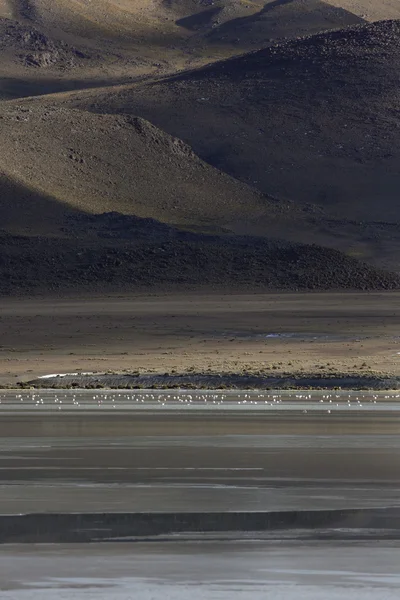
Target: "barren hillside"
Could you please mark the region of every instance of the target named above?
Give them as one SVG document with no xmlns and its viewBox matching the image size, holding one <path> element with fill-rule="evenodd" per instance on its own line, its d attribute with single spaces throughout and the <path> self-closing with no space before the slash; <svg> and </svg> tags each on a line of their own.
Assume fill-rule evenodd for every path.
<svg viewBox="0 0 400 600">
<path fill-rule="evenodd" d="M 112 212 L 154 218 L 162 222 L 195 228 L 228 228 L 248 212 L 254 218 L 268 212 L 271 203 L 258 192 L 201 161 L 189 147 L 140 118 L 108 115 L 97 115 L 83 111 L 48 105 L 36 100 L 24 104 L 9 103 L 0 108 L 1 135 L 0 140 L 0 169 L 8 186 L 3 185 L 0 201 L 0 220 L 3 229 L 14 232 L 21 232 L 52 231 L 53 223 L 58 223 L 62 205 L 69 212 L 75 210 L 89 214 Z M 26 193 L 28 189 L 49 199 L 45 208 Z M 10 188 L 10 181 L 17 182 L 23 192 L 18 193 L 15 188 Z"/>
<path fill-rule="evenodd" d="M 0 99 L 129 82 L 137 78 L 172 72 L 194 66 L 199 66 L 251 50 L 265 47 L 278 40 L 294 39 L 302 35 L 341 28 L 370 20 L 393 18 L 400 18 L 400 8 L 397 0 L 383 0 L 379 3 L 373 0 L 275 0 L 246 2 L 240 0 L 99 0 L 0 0 Z"/>
<path fill-rule="evenodd" d="M 95 0 L 0 0 L 0 292 L 7 293 L 88 286 L 95 289 L 172 284 L 297 289 L 326 289 L 330 288 L 391 289 L 399 285 L 399 277 L 381 272 L 380 267 L 400 271 L 400 230 L 397 196 L 399 177 L 398 101 L 399 21 L 366 24 L 373 19 L 400 17 L 400 9 L 393 0 L 377 4 L 369 0 L 280 0 L 246 3 L 239 0 Z"/>
<path fill-rule="evenodd" d="M 266 193 L 297 202 L 309 202 L 319 205 L 337 217 L 352 219 L 398 222 L 398 189 L 400 182 L 400 132 L 397 107 L 400 101 L 398 82 L 400 63 L 400 21 L 385 21 L 314 36 L 272 47 L 174 77 L 129 88 L 122 92 L 93 97 L 76 103 L 94 111 L 138 114 L 189 143 L 203 159 Z"/>
</svg>

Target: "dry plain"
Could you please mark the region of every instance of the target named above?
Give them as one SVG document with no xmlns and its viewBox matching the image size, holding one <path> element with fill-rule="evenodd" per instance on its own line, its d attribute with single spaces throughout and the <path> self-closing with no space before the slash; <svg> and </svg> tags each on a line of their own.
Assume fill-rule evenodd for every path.
<svg viewBox="0 0 400 600">
<path fill-rule="evenodd" d="M 9 387 L 44 374 L 87 371 L 176 372 L 253 372 L 264 370 L 272 373 L 370 373 L 392 375 L 397 374 L 400 357 L 400 294 L 396 292 L 384 293 L 304 293 L 240 294 L 187 292 L 183 295 L 172 292 L 101 297 L 0 299 L 1 346 L 0 351 L 0 385 Z"/>
</svg>

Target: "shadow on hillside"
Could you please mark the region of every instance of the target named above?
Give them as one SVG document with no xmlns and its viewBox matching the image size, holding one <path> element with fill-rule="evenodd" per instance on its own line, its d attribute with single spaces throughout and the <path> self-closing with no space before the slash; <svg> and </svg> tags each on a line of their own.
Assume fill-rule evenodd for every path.
<svg viewBox="0 0 400 600">
<path fill-rule="evenodd" d="M 271 3 L 266 4 L 262 10 L 251 16 L 234 19 L 214 28 L 206 37 L 211 41 L 221 43 L 235 43 L 246 42 L 260 45 L 272 40 L 289 38 L 291 39 L 328 30 L 361 24 L 365 22 L 362 18 L 346 10 L 332 6 L 321 0 L 309 0 L 305 2 L 298 0 L 277 0 Z"/>
<path fill-rule="evenodd" d="M 173 240 L 184 241 L 200 241 L 204 238 L 211 240 L 228 232 L 218 227 L 199 227 L 197 232 L 196 227 L 186 230 L 164 223 L 153 218 L 147 218 L 124 214 L 116 211 L 93 214 L 73 208 L 51 196 L 33 189 L 10 178 L 0 173 L 0 235 L 6 236 L 11 235 L 47 236 L 58 235 L 72 239 L 91 240 L 97 243 L 142 242 L 150 243 L 160 241 L 165 242 Z"/>
<path fill-rule="evenodd" d="M 42 96 L 50 94 L 82 90 L 89 89 L 110 87 L 127 84 L 140 80 L 143 77 L 127 77 L 115 79 L 70 79 L 48 78 L 33 79 L 29 78 L 16 78 L 4 77 L 0 79 L 0 100 L 8 100 L 33 96 Z"/>
<path fill-rule="evenodd" d="M 56 232 L 66 219 L 82 215 L 79 211 L 71 208 L 54 198 L 41 192 L 30 188 L 0 173 L 0 227 L 3 232 L 13 232 L 26 233 L 30 235 L 37 235 Z"/>
<path fill-rule="evenodd" d="M 180 19 L 176 21 L 177 25 L 185 28 L 191 30 L 196 31 L 205 27 L 212 25 L 213 19 L 221 12 L 222 8 L 217 6 L 216 8 L 212 8 Z"/>
</svg>

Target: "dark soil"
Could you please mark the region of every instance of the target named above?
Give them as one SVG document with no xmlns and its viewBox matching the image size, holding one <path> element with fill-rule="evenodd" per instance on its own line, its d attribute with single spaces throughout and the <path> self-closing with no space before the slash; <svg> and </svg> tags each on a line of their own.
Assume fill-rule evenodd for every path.
<svg viewBox="0 0 400 600">
<path fill-rule="evenodd" d="M 136 289 L 144 287 L 176 285 L 201 287 L 224 286 L 235 289 L 327 290 L 332 289 L 387 290 L 400 288 L 400 276 L 374 268 L 334 250 L 312 245 L 293 244 L 249 237 L 210 236 L 180 231 L 152 220 L 112 214 L 85 218 L 86 237 L 80 233 L 77 225 L 72 229 L 77 239 L 35 238 L 7 235 L 0 236 L 0 294 L 12 294 L 71 289 Z"/>
<path fill-rule="evenodd" d="M 199 373 L 191 374 L 163 374 L 140 375 L 128 374 L 103 374 L 99 373 L 91 375 L 68 375 L 60 377 L 52 377 L 44 379 L 37 379 L 20 385 L 26 387 L 61 389 L 74 387 L 81 388 L 145 389 L 154 388 L 205 389 L 347 389 L 362 389 L 375 390 L 398 389 L 400 385 L 400 378 L 391 378 L 374 375 L 351 375 L 333 374 L 328 376 L 319 374 L 296 374 L 271 376 L 267 374 L 242 374 L 232 373 L 210 374 Z"/>
</svg>

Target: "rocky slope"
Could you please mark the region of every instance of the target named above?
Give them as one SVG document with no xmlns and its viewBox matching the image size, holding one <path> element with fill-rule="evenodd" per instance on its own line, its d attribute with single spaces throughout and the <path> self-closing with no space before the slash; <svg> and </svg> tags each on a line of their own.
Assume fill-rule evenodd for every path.
<svg viewBox="0 0 400 600">
<path fill-rule="evenodd" d="M 203 159 L 264 192 L 283 198 L 320 205 L 336 216 L 365 221 L 375 220 L 397 222 L 400 154 L 400 125 L 397 108 L 400 100 L 398 82 L 400 63 L 400 21 L 388 21 L 314 36 L 272 47 L 161 81 L 136 86 L 120 93 L 110 93 L 77 103 L 95 111 L 139 114 L 190 144 Z"/>
<path fill-rule="evenodd" d="M 106 0 L 95 3 L 38 0 L 8 2 L 0 0 L 0 97 L 19 99 L 0 103 L 0 292 L 9 293 L 70 289 L 112 289 L 159 285 L 284 289 L 393 289 L 399 285 L 399 277 L 381 270 L 381 266 L 400 272 L 400 238 L 398 204 L 399 164 L 398 82 L 400 26 L 398 20 L 367 24 L 349 0 L 327 2 L 295 0 L 246 5 L 235 0 L 210 2 L 183 0 L 150 3 Z M 274 40 L 361 22 L 357 26 L 279 44 Z M 217 59 L 255 46 L 260 41 L 266 48 L 216 63 Z M 177 68 L 197 62 L 208 66 L 176 73 Z M 67 89 L 76 91 L 55 96 L 48 93 Z M 135 84 L 121 85 L 134 77 Z M 93 91 L 82 89 L 103 86 Z"/>
</svg>

